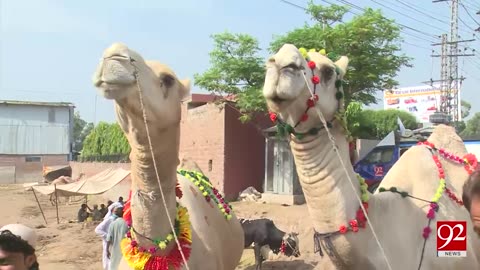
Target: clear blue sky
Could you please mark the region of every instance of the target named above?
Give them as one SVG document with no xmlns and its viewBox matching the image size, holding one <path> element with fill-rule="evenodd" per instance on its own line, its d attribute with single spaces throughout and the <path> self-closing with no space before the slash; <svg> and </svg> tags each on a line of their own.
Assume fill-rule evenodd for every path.
<svg viewBox="0 0 480 270">
<path fill-rule="evenodd" d="M 1 27 L 0 44 L 0 99 L 47 101 L 66 101 L 74 103 L 86 121 L 114 121 L 113 106 L 111 102 L 98 97 L 95 110 L 96 93 L 90 79 L 103 50 L 114 42 L 121 41 L 141 53 L 145 58 L 159 60 L 171 66 L 179 76 L 193 78 L 193 74 L 206 70 L 209 65 L 209 52 L 212 48 L 211 34 L 226 31 L 247 33 L 259 39 L 263 48 L 267 48 L 274 35 L 279 35 L 309 22 L 309 18 L 302 10 L 276 0 L 254 0 L 232 1 L 223 0 L 135 1 L 127 0 L 106 1 L 0 0 L 1 9 L 0 20 Z M 426 0 L 348 0 L 361 7 L 381 8 L 386 16 L 406 25 L 434 35 L 449 31 L 449 26 L 405 7 L 401 2 L 411 4 L 441 20 L 449 22 L 449 7 L 447 3 L 434 4 Z M 415 68 L 403 68 L 398 77 L 401 86 L 414 86 L 432 78 L 439 79 L 439 57 L 434 60 L 433 69 L 429 42 L 404 34 L 405 41 L 409 42 L 403 46 L 404 52 L 414 58 Z M 479 87 L 480 79 L 480 55 L 464 60 L 460 59 L 461 68 L 467 72 L 460 72 L 468 78 L 463 85 L 462 98 L 472 103 L 474 113 L 480 111 Z M 472 16 L 480 23 L 480 16 L 475 14 L 480 8 L 480 3 L 475 0 L 462 0 Z M 460 6 L 460 18 L 473 29 L 479 27 Z M 460 22 L 460 33 L 464 39 L 472 37 L 472 31 Z M 480 54 L 480 40 L 468 44 Z M 288 0 L 298 5 L 307 6 L 307 0 Z M 399 14 L 374 2 L 380 3 L 404 14 Z M 404 15 L 426 22 L 423 24 Z M 315 3 L 325 4 L 325 1 L 316 0 Z M 383 108 L 381 101 L 375 108 Z M 416 36 L 427 38 L 424 34 L 416 34 Z M 202 92 L 194 87 L 193 92 Z M 337 4 L 338 0 L 329 0 Z"/>
</svg>

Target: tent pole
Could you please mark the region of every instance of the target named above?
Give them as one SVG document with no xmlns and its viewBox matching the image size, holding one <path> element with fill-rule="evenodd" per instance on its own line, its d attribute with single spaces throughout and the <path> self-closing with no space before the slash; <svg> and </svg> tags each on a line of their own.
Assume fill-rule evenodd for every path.
<svg viewBox="0 0 480 270">
<path fill-rule="evenodd" d="M 58 196 L 57 191 L 56 184 L 54 184 L 55 198 L 56 214 L 57 220 L 57 224 L 59 224 L 59 218 L 58 203 Z"/>
<path fill-rule="evenodd" d="M 46 224 L 47 226 L 48 224 L 48 223 L 43 211 L 42 207 L 41 206 L 35 191 L 32 186 L 32 191 L 34 195 L 35 198 L 40 210 L 44 220 Z"/>
</svg>

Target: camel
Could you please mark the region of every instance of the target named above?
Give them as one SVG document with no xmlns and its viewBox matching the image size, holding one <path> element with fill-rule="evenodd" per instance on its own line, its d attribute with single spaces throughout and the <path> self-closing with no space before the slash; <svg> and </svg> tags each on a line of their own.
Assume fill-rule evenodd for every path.
<svg viewBox="0 0 480 270">
<path fill-rule="evenodd" d="M 348 68 L 348 57 L 342 56 L 334 62 L 330 58 L 337 58 L 332 54 L 328 55 L 296 48 L 293 44 L 285 44 L 265 62 L 267 68 L 263 92 L 272 121 L 276 122 L 279 134 L 289 136 L 297 171 L 314 229 L 315 251 L 319 253 L 319 262 L 315 269 L 395 270 L 416 269 L 448 269 L 479 269 L 480 241 L 474 234 L 466 210 L 441 193 L 437 205 L 402 196 L 410 195 L 429 200 L 433 197 L 439 185 L 439 170 L 426 146 L 416 146 L 407 151 L 383 180 L 381 187 L 393 191 L 370 194 L 363 179 L 356 175 L 351 164 L 345 126 L 341 116 L 343 108 L 343 78 Z M 467 257 L 443 258 L 436 257 L 436 220 L 467 220 Z M 438 127 L 431 137 L 436 146 L 462 155 L 465 151 L 464 145 L 451 128 Z M 439 159 L 447 174 L 446 185 L 459 197 L 461 184 L 468 178 L 463 167 L 451 164 L 443 159 Z M 433 233 L 424 228 L 428 222 L 427 213 L 435 216 L 430 226 Z M 429 213 L 431 205 L 439 208 L 437 213 Z M 371 226 L 367 221 L 361 206 L 367 211 Z M 409 193 L 396 194 L 404 189 Z M 421 250 L 426 242 L 423 254 Z"/>
<path fill-rule="evenodd" d="M 85 174 L 84 173 L 80 173 L 78 177 L 74 179 L 71 178 L 73 177 L 67 176 L 61 176 L 52 181 L 49 185 L 63 185 L 80 181 L 83 176 L 84 178 Z M 53 207 L 55 205 L 55 201 L 54 199 L 55 193 L 52 193 L 49 199 Z M 71 197 L 68 197 L 68 203 L 70 203 L 72 202 Z"/>
<path fill-rule="evenodd" d="M 113 100 L 117 121 L 124 132 L 132 149 L 130 154 L 132 186 L 131 210 L 132 216 L 132 228 L 122 243 L 123 257 L 119 269 L 187 269 L 183 260 L 184 255 L 189 269 L 232 270 L 237 266 L 242 255 L 244 239 L 242 227 L 234 214 L 220 198 L 217 206 L 205 194 L 205 186 L 194 184 L 186 177 L 176 173 L 179 162 L 179 151 L 181 108 L 181 103 L 190 93 L 190 83 L 188 79 L 180 80 L 168 66 L 155 61 L 145 61 L 140 54 L 130 49 L 123 43 L 115 43 L 106 49 L 93 77 L 93 82 L 102 96 L 109 100 Z M 179 229 L 175 223 L 178 239 L 184 253 L 182 257 L 173 238 L 173 231 L 168 215 L 173 223 L 177 216 Z M 172 263 L 170 267 L 150 268 L 155 263 L 165 263 L 168 259 Z M 183 195 L 176 198 L 177 181 Z M 221 195 L 213 188 L 214 195 Z M 164 202 L 162 198 L 161 189 L 164 194 Z M 151 139 L 147 138 L 147 130 Z"/>
</svg>

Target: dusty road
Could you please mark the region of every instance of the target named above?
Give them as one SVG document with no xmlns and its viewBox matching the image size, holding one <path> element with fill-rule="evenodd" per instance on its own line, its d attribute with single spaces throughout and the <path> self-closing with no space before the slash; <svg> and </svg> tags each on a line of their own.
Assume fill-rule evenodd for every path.
<svg viewBox="0 0 480 270">
<path fill-rule="evenodd" d="M 55 207 L 49 202 L 48 197 L 37 194 L 49 224 L 45 224 L 32 192 L 24 190 L 22 186 L 14 185 L 0 186 L 0 227 L 9 223 L 22 223 L 37 229 L 39 236 L 37 248 L 41 270 L 101 270 L 101 240 L 94 233 L 95 224 L 91 223 L 81 224 L 68 222 L 76 218 L 76 214 L 82 199 L 77 197 L 79 201 L 71 205 L 66 205 L 64 197 L 59 207 L 60 224 L 57 224 Z M 313 253 L 312 229 L 305 205 L 299 206 L 282 206 L 278 205 L 244 202 L 234 202 L 233 206 L 238 217 L 245 218 L 254 218 L 267 217 L 274 220 L 275 224 L 282 230 L 299 232 L 301 253 L 301 258 L 287 258 L 283 256 L 277 256 L 271 260 L 264 263 L 263 270 L 276 269 L 288 269 L 309 270 L 314 268 L 313 262 L 316 257 Z M 254 259 L 252 249 L 246 249 L 238 269 L 253 270 Z M 102 203 L 103 197 L 89 197 L 89 205 L 96 203 Z"/>
</svg>

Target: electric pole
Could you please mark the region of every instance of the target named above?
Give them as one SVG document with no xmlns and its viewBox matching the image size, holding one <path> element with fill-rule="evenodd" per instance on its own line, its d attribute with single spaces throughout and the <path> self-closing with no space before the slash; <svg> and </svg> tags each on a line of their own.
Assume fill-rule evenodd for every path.
<svg viewBox="0 0 480 270">
<path fill-rule="evenodd" d="M 474 56 L 474 54 L 461 54 L 458 48 L 458 44 L 464 42 L 470 42 L 476 39 L 464 40 L 458 40 L 459 37 L 458 32 L 458 8 L 459 0 L 436 0 L 432 3 L 451 1 L 450 41 L 446 41 L 446 34 L 442 34 L 442 43 L 431 44 L 434 46 L 442 45 L 442 55 L 432 55 L 432 57 L 442 57 L 441 64 L 441 80 L 442 84 L 441 95 L 441 102 L 440 111 L 448 116 L 450 122 L 456 122 L 462 119 L 460 114 L 459 116 L 460 94 L 460 89 L 461 83 L 465 78 L 458 78 L 458 57 Z M 448 58 L 448 74 L 446 73 L 447 67 L 447 56 Z M 447 44 L 449 45 L 448 55 L 447 53 Z"/>
</svg>

